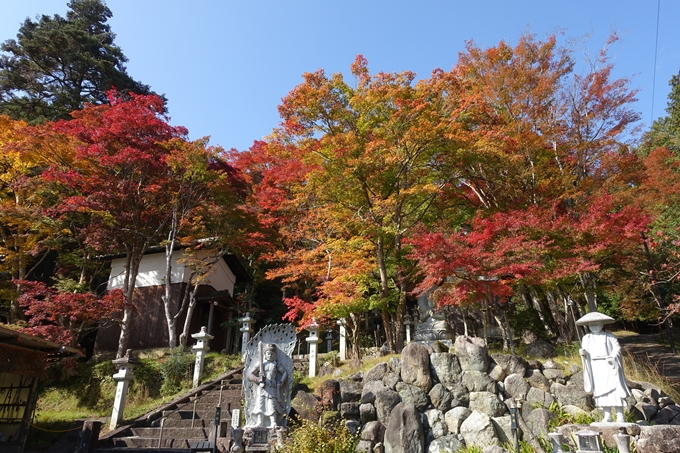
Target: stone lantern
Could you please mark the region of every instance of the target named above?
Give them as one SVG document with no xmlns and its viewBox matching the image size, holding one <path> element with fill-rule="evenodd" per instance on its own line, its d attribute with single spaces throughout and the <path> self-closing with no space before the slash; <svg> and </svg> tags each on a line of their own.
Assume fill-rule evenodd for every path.
<svg viewBox="0 0 680 453">
<path fill-rule="evenodd" d="M 243 318 L 239 318 L 239 322 L 243 325 L 240 330 L 242 333 L 242 345 L 241 352 L 242 360 L 245 360 L 246 350 L 250 335 L 253 331 L 252 327 L 254 320 L 249 316 L 249 312 L 247 312 Z"/>
<path fill-rule="evenodd" d="M 411 316 L 407 313 L 404 315 L 404 319 L 403 323 L 405 327 L 405 344 L 409 344 L 411 341 L 411 332 L 410 328 L 411 324 Z"/>
<path fill-rule="evenodd" d="M 309 367 L 309 377 L 312 378 L 316 376 L 317 356 L 317 350 L 318 344 L 321 340 L 318 335 L 319 331 L 319 325 L 314 321 L 306 328 L 309 332 L 309 336 L 306 340 L 308 343 L 309 358 L 310 362 Z"/>
<path fill-rule="evenodd" d="M 133 371 L 135 366 L 140 364 L 139 361 L 131 357 L 131 351 L 129 348 L 124 356 L 111 362 L 118 367 L 118 372 L 112 376 L 115 381 L 117 381 L 117 385 L 113 409 L 111 417 L 110 428 L 112 431 L 123 418 L 123 414 L 129 385 L 131 381 L 135 378 Z"/>
<path fill-rule="evenodd" d="M 333 338 L 332 331 L 328 330 L 326 335 L 327 347 L 327 352 L 331 352 L 332 348 L 332 340 Z"/>
<path fill-rule="evenodd" d="M 193 387 L 196 388 L 200 383 L 201 376 L 205 358 L 205 354 L 209 351 L 209 341 L 215 337 L 209 334 L 208 334 L 205 326 L 202 326 L 200 332 L 190 336 L 198 341 L 192 348 L 195 351 L 196 355 L 193 379 Z"/>
<path fill-rule="evenodd" d="M 599 433 L 595 431 L 585 429 L 575 433 L 577 438 L 577 449 L 576 453 L 598 452 L 602 452 L 602 447 Z"/>
</svg>

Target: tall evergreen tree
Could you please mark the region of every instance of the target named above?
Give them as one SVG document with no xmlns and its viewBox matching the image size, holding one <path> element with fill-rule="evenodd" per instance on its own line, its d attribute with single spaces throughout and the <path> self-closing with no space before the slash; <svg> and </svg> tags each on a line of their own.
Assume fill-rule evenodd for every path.
<svg viewBox="0 0 680 453">
<path fill-rule="evenodd" d="M 651 130 L 645 135 L 643 143 L 640 149 L 641 154 L 647 155 L 656 148 L 666 148 L 676 156 L 680 155 L 680 72 L 673 76 L 669 82 L 671 90 L 668 96 L 668 103 L 666 109 L 667 115 L 656 119 L 653 124 Z"/>
<path fill-rule="evenodd" d="M 119 93 L 132 92 L 147 95 L 150 91 L 148 86 L 134 80 L 127 74 L 124 64 L 127 60 L 120 48 L 114 44 L 115 36 L 107 22 L 112 13 L 103 0 L 71 0 L 68 4 L 69 10 L 65 17 L 43 15 L 36 21 L 27 18 L 20 28 L 16 39 L 11 39 L 1 44 L 0 67 L 0 113 L 6 114 L 15 119 L 23 119 L 33 123 L 70 118 L 70 112 L 81 109 L 85 103 L 100 104 L 106 101 L 105 91 L 115 87 Z"/>
</svg>

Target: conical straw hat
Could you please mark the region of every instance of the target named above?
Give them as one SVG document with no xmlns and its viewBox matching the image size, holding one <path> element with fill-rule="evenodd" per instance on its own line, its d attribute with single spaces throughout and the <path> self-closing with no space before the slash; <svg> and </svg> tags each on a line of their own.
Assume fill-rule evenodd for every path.
<svg viewBox="0 0 680 453">
<path fill-rule="evenodd" d="M 591 312 L 585 315 L 576 321 L 576 325 L 583 326 L 590 324 L 596 323 L 607 324 L 612 324 L 616 320 L 608 316 L 599 312 L 595 311 L 596 312 Z"/>
</svg>

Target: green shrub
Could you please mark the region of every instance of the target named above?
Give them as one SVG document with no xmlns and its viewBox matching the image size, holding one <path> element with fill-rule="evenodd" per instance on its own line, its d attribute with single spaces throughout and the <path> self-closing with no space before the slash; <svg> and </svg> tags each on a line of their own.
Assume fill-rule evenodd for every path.
<svg viewBox="0 0 680 453">
<path fill-rule="evenodd" d="M 573 416 L 566 412 L 558 402 L 553 402 L 548 409 L 554 417 L 549 422 L 549 430 L 551 431 L 560 426 L 567 424 L 589 424 L 595 421 L 593 416 L 590 414 L 578 414 Z"/>
<path fill-rule="evenodd" d="M 169 395 L 174 394 L 180 391 L 189 384 L 192 377 L 192 369 L 195 359 L 194 354 L 181 348 L 176 348 L 170 355 L 165 357 L 160 363 L 160 372 L 163 381 L 160 390 L 161 395 Z"/>
<path fill-rule="evenodd" d="M 279 451 L 283 453 L 354 453 L 359 439 L 358 434 L 351 434 L 348 428 L 343 423 L 339 423 L 323 426 L 304 420 L 298 425 L 294 426 Z"/>
</svg>

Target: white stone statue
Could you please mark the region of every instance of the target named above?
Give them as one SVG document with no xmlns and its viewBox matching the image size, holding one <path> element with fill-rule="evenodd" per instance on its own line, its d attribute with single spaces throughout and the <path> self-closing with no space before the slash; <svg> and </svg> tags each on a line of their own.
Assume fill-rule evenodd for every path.
<svg viewBox="0 0 680 453">
<path fill-rule="evenodd" d="M 249 341 L 246 352 L 245 368 L 243 384 L 245 395 L 245 406 L 246 428 L 273 428 L 285 426 L 290 408 L 290 400 L 293 377 L 293 369 L 292 354 L 296 341 L 295 326 L 283 324 L 267 326 L 261 330 Z"/>
<path fill-rule="evenodd" d="M 603 330 L 604 325 L 614 323 L 615 319 L 598 312 L 591 312 L 579 319 L 575 324 L 588 327 L 591 331 L 583 337 L 579 352 L 582 359 L 584 383 L 584 391 L 592 392 L 597 407 L 604 408 L 604 422 L 612 422 L 612 408 L 616 412 L 616 422 L 624 422 L 624 408 L 627 404 L 625 398 L 631 395 L 625 380 L 621 351 L 618 341 L 614 335 Z"/>
<path fill-rule="evenodd" d="M 279 419 L 284 412 L 283 402 L 281 396 L 281 387 L 286 383 L 288 375 L 284 367 L 276 361 L 277 352 L 277 348 L 275 344 L 269 344 L 265 346 L 261 341 L 258 349 L 264 349 L 264 356 L 262 360 L 258 360 L 248 374 L 248 379 L 258 385 L 255 394 L 255 398 L 252 413 L 256 418 L 258 427 L 273 427 L 278 426 Z"/>
</svg>

